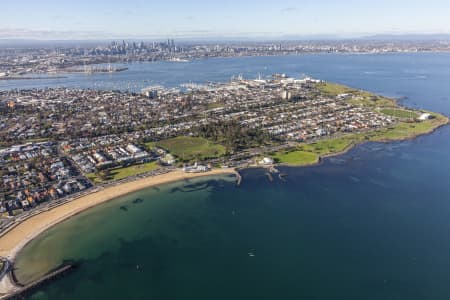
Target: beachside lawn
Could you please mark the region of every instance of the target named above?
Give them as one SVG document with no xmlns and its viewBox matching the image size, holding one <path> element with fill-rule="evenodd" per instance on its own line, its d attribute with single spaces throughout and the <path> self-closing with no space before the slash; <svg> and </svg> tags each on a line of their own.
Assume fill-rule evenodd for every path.
<svg viewBox="0 0 450 300">
<path fill-rule="evenodd" d="M 224 155 L 226 150 L 224 146 L 212 142 L 206 139 L 198 137 L 193 137 L 179 136 L 179 137 L 163 140 L 153 144 L 164 149 L 176 156 L 183 161 L 189 161 L 197 159 L 201 160 L 203 159 L 220 157 L 220 156 Z"/>
<path fill-rule="evenodd" d="M 351 135 L 347 135 L 345 136 L 323 140 L 317 142 L 306 144 L 300 144 L 299 147 L 300 150 L 313 153 L 320 155 L 324 155 L 343 151 L 353 143 L 355 138 Z"/>
<path fill-rule="evenodd" d="M 448 118 L 439 114 L 433 113 L 431 114 L 436 118 L 420 122 L 400 122 L 390 128 L 385 129 L 381 129 L 376 131 L 365 134 L 367 140 L 374 141 L 401 140 L 415 137 L 415 136 L 428 133 L 438 127 L 448 123 Z"/>
<path fill-rule="evenodd" d="M 320 156 L 341 152 L 345 150 L 353 144 L 359 141 L 363 141 L 365 137 L 352 134 L 344 136 L 328 139 L 312 143 L 301 143 L 295 148 L 285 151 L 281 151 L 274 154 L 273 157 L 276 162 L 299 166 L 304 165 L 308 165 L 316 163 L 319 161 Z"/>
<path fill-rule="evenodd" d="M 312 164 L 318 161 L 321 156 L 337 153 L 344 151 L 350 147 L 357 144 L 370 141 L 386 141 L 401 140 L 415 137 L 415 136 L 428 133 L 438 127 L 448 123 L 448 118 L 439 114 L 431 113 L 436 118 L 420 122 L 399 122 L 391 127 L 383 129 L 376 130 L 369 132 L 344 135 L 339 137 L 327 139 L 312 143 L 299 143 L 296 147 L 289 150 L 277 152 L 272 155 L 276 162 L 299 166 Z"/>
<path fill-rule="evenodd" d="M 326 94 L 330 96 L 336 96 L 340 94 L 350 93 L 355 91 L 355 89 L 342 85 L 334 83 L 326 82 L 320 82 L 322 83 L 318 83 L 316 87 L 318 88 L 320 92 Z"/>
<path fill-rule="evenodd" d="M 344 85 L 333 83 L 327 82 L 323 82 L 316 85 L 320 92 L 329 96 L 334 97 L 341 94 L 350 94 L 354 96 L 347 101 L 350 103 L 359 106 L 364 106 L 373 108 L 380 107 L 387 107 L 389 108 L 398 106 L 397 105 L 394 100 L 374 94 L 373 93 L 361 90 L 353 89 Z"/>
<path fill-rule="evenodd" d="M 399 118 L 417 118 L 418 116 L 419 115 L 415 112 L 410 110 L 400 109 L 396 109 L 384 108 L 386 109 L 381 109 L 381 111 L 383 114 Z"/>
<path fill-rule="evenodd" d="M 101 171 L 98 173 L 92 173 L 85 176 L 95 183 L 100 183 L 112 180 L 119 180 L 128 177 L 152 171 L 158 169 L 159 167 L 158 163 L 155 161 L 151 162 L 142 164 L 134 165 L 127 167 L 119 168 L 115 168 L 108 171 Z"/>
<path fill-rule="evenodd" d="M 303 151 L 293 151 L 291 152 L 279 152 L 274 155 L 274 158 L 275 162 L 280 163 L 299 166 L 304 165 L 308 165 L 312 164 L 317 163 L 319 159 L 319 154 Z"/>
<path fill-rule="evenodd" d="M 362 90 L 356 90 L 352 93 L 355 97 L 347 101 L 354 105 L 360 106 L 364 106 L 372 109 L 379 108 L 397 108 L 398 106 L 395 100 L 386 97 L 380 96 L 370 92 Z"/>
<path fill-rule="evenodd" d="M 158 162 L 154 161 L 148 163 L 140 164 L 122 168 L 112 169 L 111 171 L 111 175 L 113 180 L 117 180 L 122 179 L 127 177 L 144 173 L 152 171 L 159 168 Z"/>
</svg>

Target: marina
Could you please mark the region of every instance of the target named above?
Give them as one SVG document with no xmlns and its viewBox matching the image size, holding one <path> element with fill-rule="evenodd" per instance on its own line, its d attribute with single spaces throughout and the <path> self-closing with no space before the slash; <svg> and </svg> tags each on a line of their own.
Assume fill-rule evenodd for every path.
<svg viewBox="0 0 450 300">
<path fill-rule="evenodd" d="M 57 71 L 59 73 L 82 73 L 86 74 L 103 73 L 111 73 L 122 72 L 128 70 L 128 67 L 117 67 L 110 64 L 107 66 L 101 65 L 89 66 L 85 66 L 82 68 L 70 68 Z"/>
</svg>

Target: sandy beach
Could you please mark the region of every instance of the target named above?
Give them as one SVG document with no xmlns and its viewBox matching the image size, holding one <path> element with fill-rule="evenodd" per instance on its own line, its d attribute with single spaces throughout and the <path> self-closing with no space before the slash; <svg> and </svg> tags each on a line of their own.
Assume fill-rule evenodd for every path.
<svg viewBox="0 0 450 300">
<path fill-rule="evenodd" d="M 115 186 L 111 186 L 99 191 L 92 193 L 31 217 L 27 219 L 12 229 L 0 238 L 0 255 L 13 261 L 18 252 L 31 240 L 47 229 L 85 210 L 118 197 L 149 187 L 166 183 L 187 179 L 205 176 L 224 174 L 236 174 L 235 170 L 231 168 L 222 168 L 203 173 L 186 173 L 180 170 L 175 171 L 156 176 L 139 179 L 135 181 L 119 184 Z"/>
</svg>

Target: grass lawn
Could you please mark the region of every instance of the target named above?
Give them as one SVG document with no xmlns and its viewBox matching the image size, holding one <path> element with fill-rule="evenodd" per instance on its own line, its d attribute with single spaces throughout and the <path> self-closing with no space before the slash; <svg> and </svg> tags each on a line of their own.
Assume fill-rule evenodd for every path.
<svg viewBox="0 0 450 300">
<path fill-rule="evenodd" d="M 273 157 L 278 162 L 293 165 L 308 165 L 317 162 L 319 157 L 325 155 L 342 152 L 350 146 L 369 141 L 378 141 L 401 140 L 414 137 L 421 134 L 425 134 L 430 132 L 434 129 L 448 122 L 448 118 L 439 114 L 432 114 L 437 118 L 420 122 L 414 122 L 410 123 L 404 122 L 400 122 L 390 128 L 382 129 L 364 133 L 349 134 L 332 139 L 328 139 L 308 144 L 300 144 L 294 149 L 289 152 L 283 151 L 274 154 Z"/>
<path fill-rule="evenodd" d="M 89 173 L 85 175 L 86 177 L 94 183 L 100 183 L 103 181 L 100 178 L 99 179 L 95 173 Z"/>
<path fill-rule="evenodd" d="M 324 155 L 343 151 L 354 142 L 354 138 L 351 134 L 347 136 L 345 136 L 333 139 L 329 139 L 320 141 L 314 143 L 306 144 L 301 144 L 299 147 L 300 150 L 315 153 L 319 155 Z"/>
<path fill-rule="evenodd" d="M 274 155 L 274 158 L 276 162 L 299 166 L 304 165 L 308 165 L 312 164 L 317 163 L 319 159 L 319 155 L 318 155 L 314 153 L 302 151 L 293 151 L 291 152 L 280 152 Z"/>
<path fill-rule="evenodd" d="M 336 96 L 340 94 L 355 92 L 355 89 L 342 85 L 334 83 L 325 82 L 317 84 L 317 87 L 321 92 L 326 94 L 330 96 Z"/>
<path fill-rule="evenodd" d="M 186 161 L 198 159 L 202 160 L 202 159 L 219 157 L 225 154 L 226 149 L 222 145 L 211 142 L 206 139 L 197 137 L 192 137 L 180 136 L 178 137 L 169 139 L 156 142 L 156 146 L 160 147 L 167 150 L 171 153 L 179 158 L 184 161 Z"/>
<path fill-rule="evenodd" d="M 334 83 L 325 82 L 317 84 L 317 88 L 318 88 L 320 92 L 332 97 L 336 96 L 340 94 L 351 94 L 355 96 L 355 97 L 347 101 L 350 103 L 360 106 L 365 106 L 374 108 L 377 107 L 395 107 L 396 105 L 395 101 L 392 100 L 385 97 L 379 96 L 369 92 L 353 89 L 349 87 L 342 85 Z"/>
<path fill-rule="evenodd" d="M 110 174 L 111 174 L 113 180 L 117 180 L 125 178 L 131 176 L 141 174 L 147 172 L 152 171 L 159 168 L 157 161 L 153 161 L 148 163 L 140 164 L 122 168 L 112 169 Z"/>
<path fill-rule="evenodd" d="M 148 142 L 146 143 L 145 144 L 146 148 L 149 150 L 151 150 L 156 147 L 156 142 Z"/>
<path fill-rule="evenodd" d="M 437 117 L 434 119 L 418 122 L 409 123 L 405 122 L 400 122 L 393 127 L 388 129 L 383 129 L 379 130 L 366 134 L 369 140 L 373 141 L 396 140 L 411 138 L 421 134 L 429 133 L 435 128 L 445 124 L 448 122 L 448 118 L 444 116 L 437 114 L 432 114 Z"/>
<path fill-rule="evenodd" d="M 359 106 L 364 106 L 372 108 L 383 107 L 396 107 L 396 104 L 394 100 L 383 97 L 373 95 L 369 93 L 365 92 L 358 92 L 359 98 L 351 99 L 349 101 L 351 104 Z"/>
<path fill-rule="evenodd" d="M 95 183 L 99 183 L 112 180 L 119 180 L 127 177 L 136 175 L 155 170 L 159 168 L 159 164 L 155 161 L 153 162 L 145 163 L 122 168 L 117 168 L 111 169 L 108 178 L 105 180 L 103 180 L 98 176 L 94 173 L 88 174 L 85 176 Z"/>
<path fill-rule="evenodd" d="M 282 151 L 277 153 L 273 156 L 276 161 L 282 163 L 299 166 L 304 165 L 308 165 L 316 163 L 319 161 L 319 157 L 324 155 L 341 152 L 343 151 L 358 140 L 363 141 L 364 137 L 355 135 L 348 135 L 333 139 L 329 139 L 307 144 L 302 143 L 298 145 L 297 149 L 290 152 L 284 152 Z"/>
<path fill-rule="evenodd" d="M 394 109 L 384 108 L 386 109 L 381 109 L 381 111 L 383 114 L 395 117 L 402 118 L 417 118 L 418 116 L 418 114 L 416 112 L 402 109 Z"/>
<path fill-rule="evenodd" d="M 224 104 L 220 102 L 215 102 L 211 103 L 208 103 L 207 106 L 208 109 L 220 108 L 224 106 Z"/>
</svg>

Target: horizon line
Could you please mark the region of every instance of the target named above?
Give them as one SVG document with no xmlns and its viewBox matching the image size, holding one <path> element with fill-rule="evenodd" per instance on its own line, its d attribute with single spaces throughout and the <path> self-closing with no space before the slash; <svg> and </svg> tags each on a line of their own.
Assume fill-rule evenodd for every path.
<svg viewBox="0 0 450 300">
<path fill-rule="evenodd" d="M 450 40 L 450 32 L 420 33 L 404 33 L 379 33 L 357 34 L 296 34 L 274 35 L 270 37 L 257 35 L 209 35 L 205 36 L 175 35 L 169 34 L 165 35 L 145 36 L 121 35 L 113 36 L 98 36 L 65 38 L 61 37 L 14 37 L 8 36 L 2 37 L 0 34 L 0 42 L 87 42 L 125 40 L 147 41 L 152 40 L 166 40 L 167 38 L 186 41 L 243 41 L 243 40 L 264 42 L 265 41 L 329 41 L 352 40 L 377 39 L 379 40 L 384 38 L 389 39 L 399 39 L 404 40 L 410 38 L 412 39 L 417 38 L 427 39 L 434 38 L 445 38 Z"/>
</svg>

